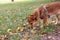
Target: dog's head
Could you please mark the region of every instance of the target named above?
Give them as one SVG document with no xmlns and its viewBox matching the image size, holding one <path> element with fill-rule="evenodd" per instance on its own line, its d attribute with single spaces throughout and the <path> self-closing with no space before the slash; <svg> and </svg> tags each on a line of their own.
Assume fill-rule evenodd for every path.
<svg viewBox="0 0 60 40">
<path fill-rule="evenodd" d="M 28 22 L 32 27 L 34 25 L 36 21 L 40 18 L 41 19 L 43 19 L 43 15 L 45 15 L 43 13 L 45 12 L 42 4 L 41 6 L 33 10 L 31 14 L 27 17 Z M 42 10 L 43 10 L 43 11 L 42 12 Z"/>
<path fill-rule="evenodd" d="M 32 27 L 35 23 L 39 18 L 39 11 L 36 9 L 34 9 L 31 14 L 27 17 L 28 22 Z"/>
</svg>

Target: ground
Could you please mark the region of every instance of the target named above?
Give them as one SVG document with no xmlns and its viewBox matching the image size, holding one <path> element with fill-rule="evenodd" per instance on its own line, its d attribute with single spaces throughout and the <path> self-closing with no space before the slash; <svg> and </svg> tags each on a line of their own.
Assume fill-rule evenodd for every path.
<svg viewBox="0 0 60 40">
<path fill-rule="evenodd" d="M 52 24 L 48 24 L 46 27 L 46 28 L 45 30 L 42 26 L 41 28 L 41 22 L 40 21 L 42 20 L 38 20 L 37 23 L 37 25 L 35 27 L 31 28 L 29 28 L 30 26 L 27 21 L 26 17 L 32 12 L 32 10 L 39 6 L 41 5 L 39 4 L 45 4 L 51 2 L 48 0 L 40 0 L 36 1 L 30 1 L 20 2 L 16 2 L 4 4 L 0 4 L 0 39 L 2 40 L 59 40 L 60 35 L 59 31 L 60 33 L 60 26 L 56 25 L 58 26 Z M 53 19 L 54 19 L 54 18 L 53 17 Z M 55 39 L 55 38 L 56 38 L 57 39 Z"/>
</svg>

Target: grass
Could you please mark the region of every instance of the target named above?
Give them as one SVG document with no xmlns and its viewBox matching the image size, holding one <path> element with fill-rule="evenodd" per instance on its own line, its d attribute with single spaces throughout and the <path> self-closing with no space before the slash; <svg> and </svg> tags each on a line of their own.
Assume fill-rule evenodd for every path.
<svg viewBox="0 0 60 40">
<path fill-rule="evenodd" d="M 5 4 L 0 4 L 0 34 L 2 34 L 2 32 L 6 32 L 7 34 L 6 30 L 7 32 L 7 29 L 14 29 L 14 27 L 19 27 L 23 24 L 24 24 L 26 20 L 27 23 L 26 19 L 24 22 L 24 18 L 25 20 L 27 16 L 31 13 L 33 9 L 39 6 L 41 5 L 39 4 L 44 4 L 50 2 L 49 0 L 40 0 L 36 1 L 29 1 L 21 2 L 17 2 Z M 15 37 L 11 40 L 17 40 Z"/>
<path fill-rule="evenodd" d="M 26 18 L 28 15 L 29 14 L 30 14 L 33 9 L 39 6 L 41 5 L 39 4 L 46 3 L 49 1 L 47 0 L 46 1 L 44 0 L 40 1 L 35 1 L 23 2 L 15 3 L 3 4 L 4 5 L 0 4 L 0 26 L 2 29 L 0 30 L 3 30 L 2 26 L 3 27 L 4 27 L 8 29 L 9 28 L 13 28 L 15 26 L 20 26 L 22 23 L 22 19 Z M 37 3 L 38 3 L 38 4 L 37 5 Z M 14 22 L 15 21 L 17 22 Z"/>
</svg>

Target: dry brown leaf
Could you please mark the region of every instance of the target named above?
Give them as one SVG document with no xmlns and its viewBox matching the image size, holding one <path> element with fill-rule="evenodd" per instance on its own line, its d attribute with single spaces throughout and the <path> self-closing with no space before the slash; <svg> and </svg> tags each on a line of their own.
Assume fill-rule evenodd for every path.
<svg viewBox="0 0 60 40">
<path fill-rule="evenodd" d="M 24 35 L 24 38 L 27 38 L 28 36 L 28 34 L 26 32 Z"/>
<path fill-rule="evenodd" d="M 8 29 L 7 31 L 8 33 L 12 32 L 12 29 Z"/>
<path fill-rule="evenodd" d="M 19 40 L 28 40 L 26 38 L 22 38 Z"/>
<path fill-rule="evenodd" d="M 8 29 L 7 32 L 11 35 L 13 35 L 12 29 Z"/>
<path fill-rule="evenodd" d="M 18 27 L 17 30 L 23 31 L 24 28 L 22 27 Z"/>
<path fill-rule="evenodd" d="M 33 30 L 29 31 L 33 34 L 35 34 L 37 32 Z"/>
</svg>

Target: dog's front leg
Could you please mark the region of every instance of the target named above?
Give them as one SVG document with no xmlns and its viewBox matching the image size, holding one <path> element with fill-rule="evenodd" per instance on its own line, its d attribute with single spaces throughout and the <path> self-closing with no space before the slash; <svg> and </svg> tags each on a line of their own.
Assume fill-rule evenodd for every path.
<svg viewBox="0 0 60 40">
<path fill-rule="evenodd" d="M 45 13 L 43 16 L 43 24 L 44 28 L 46 28 L 47 22 L 47 15 Z"/>
<path fill-rule="evenodd" d="M 43 19 L 43 25 L 45 26 L 47 23 L 47 18 L 45 16 Z"/>
</svg>

